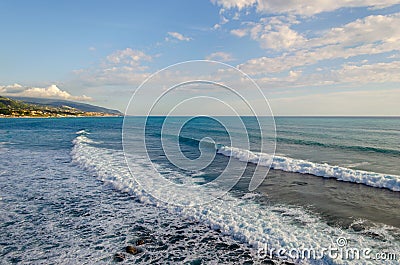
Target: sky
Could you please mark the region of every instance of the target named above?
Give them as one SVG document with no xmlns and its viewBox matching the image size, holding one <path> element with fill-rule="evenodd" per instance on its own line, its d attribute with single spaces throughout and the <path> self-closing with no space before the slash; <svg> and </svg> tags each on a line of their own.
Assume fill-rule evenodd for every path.
<svg viewBox="0 0 400 265">
<path fill-rule="evenodd" d="M 268 100 L 274 115 L 311 115 L 316 116 L 331 115 L 335 116 L 346 115 L 357 116 L 400 115 L 400 0 L 231 0 L 105 1 L 99 0 L 75 1 L 36 1 L 2 0 L 0 4 L 0 95 L 57 98 L 86 102 L 124 111 L 134 92 L 138 90 L 140 85 L 162 69 L 166 68 L 152 84 L 161 88 L 157 91 L 143 93 L 162 93 L 166 87 L 181 81 L 211 79 L 225 84 L 231 78 L 237 81 L 230 84 L 252 105 L 260 107 L 260 98 L 248 81 L 244 82 L 235 77 L 243 73 L 254 81 Z M 169 66 L 191 60 L 211 60 L 225 63 L 218 75 L 200 70 L 191 63 L 175 68 Z M 183 90 L 186 95 L 222 95 L 209 88 L 188 86 Z M 142 98 L 145 105 L 151 105 L 154 95 Z"/>
</svg>

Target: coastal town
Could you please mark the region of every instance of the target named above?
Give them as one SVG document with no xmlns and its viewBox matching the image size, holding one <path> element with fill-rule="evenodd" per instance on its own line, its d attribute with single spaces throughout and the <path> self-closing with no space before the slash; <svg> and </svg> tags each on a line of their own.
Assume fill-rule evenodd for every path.
<svg viewBox="0 0 400 265">
<path fill-rule="evenodd" d="M 92 117 L 115 116 L 121 116 L 120 114 L 92 111 L 85 111 L 66 105 L 59 106 L 59 107 L 27 103 L 22 101 L 0 96 L 0 117 L 8 118 L 25 117 L 36 117 L 40 118 L 45 117 Z"/>
</svg>

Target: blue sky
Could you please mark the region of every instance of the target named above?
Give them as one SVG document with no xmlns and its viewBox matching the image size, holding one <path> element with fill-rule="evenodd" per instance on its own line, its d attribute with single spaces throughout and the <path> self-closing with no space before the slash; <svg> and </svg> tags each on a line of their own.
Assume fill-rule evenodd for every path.
<svg viewBox="0 0 400 265">
<path fill-rule="evenodd" d="M 0 1 L 0 95 L 11 95 L 63 98 L 72 100 L 87 101 L 93 104 L 124 110 L 134 90 L 151 74 L 172 64 L 188 60 L 209 59 L 225 62 L 238 68 L 254 79 L 269 100 L 274 113 L 278 115 L 400 115 L 400 27 L 400 1 L 388 0 L 348 0 L 281 1 L 277 0 L 147 1 L 10 1 Z"/>
</svg>

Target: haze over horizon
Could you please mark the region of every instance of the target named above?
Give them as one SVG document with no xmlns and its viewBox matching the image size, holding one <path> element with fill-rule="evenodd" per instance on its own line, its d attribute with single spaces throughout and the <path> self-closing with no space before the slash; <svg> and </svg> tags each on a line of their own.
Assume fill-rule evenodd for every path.
<svg viewBox="0 0 400 265">
<path fill-rule="evenodd" d="M 172 64 L 190 60 L 217 60 L 236 67 L 251 77 L 259 86 L 269 101 L 274 115 L 353 116 L 400 116 L 400 27 L 400 1 L 392 0 L 366 1 L 340 1 L 218 0 L 205 1 L 120 1 L 116 3 L 104 1 L 40 1 L 41 5 L 31 1 L 1 1 L 0 6 L 0 26 L 3 40 L 0 45 L 0 96 L 15 96 L 56 98 L 84 102 L 124 111 L 133 92 L 150 75 Z M 241 87 L 239 81 L 236 88 L 246 95 L 246 87 Z M 257 105 L 257 99 L 252 99 L 251 104 Z"/>
</svg>

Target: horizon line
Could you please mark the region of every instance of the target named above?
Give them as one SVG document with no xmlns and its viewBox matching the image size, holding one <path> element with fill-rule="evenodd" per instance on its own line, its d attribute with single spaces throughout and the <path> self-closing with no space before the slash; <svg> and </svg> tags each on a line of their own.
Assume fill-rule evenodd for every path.
<svg viewBox="0 0 400 265">
<path fill-rule="evenodd" d="M 257 117 L 268 117 L 296 118 L 296 117 L 303 118 L 308 118 L 306 117 L 313 118 L 400 118 L 400 115 L 275 115 L 271 116 L 257 116 Z M 163 115 L 130 115 L 124 114 L 121 116 L 126 117 L 207 117 L 207 115 L 191 116 L 193 115 L 169 115 L 171 116 Z M 236 117 L 238 116 L 228 115 L 213 115 L 216 117 Z M 239 117 L 255 117 L 256 116 L 246 115 L 239 115 Z"/>
</svg>

